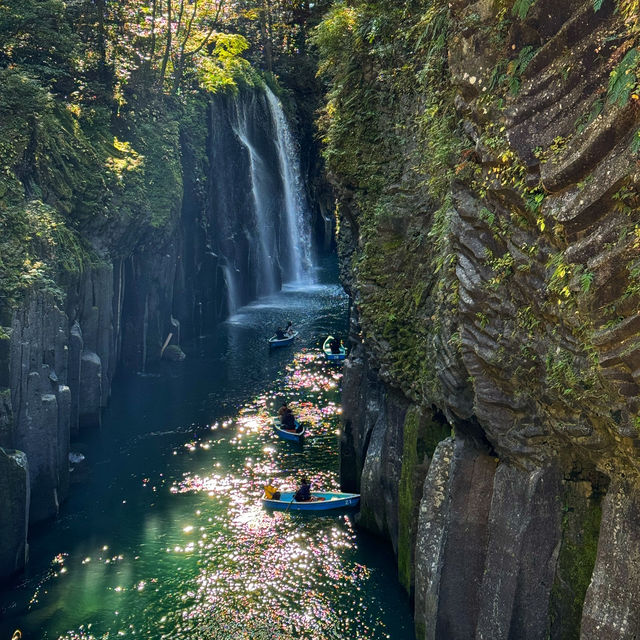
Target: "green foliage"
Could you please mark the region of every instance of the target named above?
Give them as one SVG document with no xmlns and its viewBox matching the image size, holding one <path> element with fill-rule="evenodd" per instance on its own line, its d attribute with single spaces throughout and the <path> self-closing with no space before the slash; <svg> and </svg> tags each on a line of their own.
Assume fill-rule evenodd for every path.
<svg viewBox="0 0 640 640">
<path fill-rule="evenodd" d="M 150 212 L 150 221 L 151 227 L 162 230 L 166 235 L 172 232 L 179 217 L 182 203 L 182 173 L 180 152 L 179 123 L 168 114 L 161 111 L 156 113 L 155 122 L 153 117 L 141 117 L 135 133 L 137 147 L 144 158 L 144 189 Z"/>
<path fill-rule="evenodd" d="M 558 298 L 559 302 L 570 297 L 571 293 L 570 284 L 573 273 L 573 265 L 567 264 L 563 261 L 563 255 L 559 253 L 551 256 L 546 266 L 550 271 L 550 276 L 548 280 L 548 291 L 555 294 Z"/>
<path fill-rule="evenodd" d="M 555 348 L 551 347 L 548 351 L 545 362 L 546 370 L 545 383 L 547 387 L 559 393 L 560 397 L 569 402 L 582 401 L 588 398 L 593 399 L 595 395 L 595 391 L 598 387 L 598 374 L 594 367 L 595 363 L 559 347 Z"/>
<path fill-rule="evenodd" d="M 337 78 L 347 71 L 349 59 L 344 53 L 345 40 L 350 41 L 353 37 L 358 15 L 355 8 L 346 6 L 342 3 L 336 3 L 315 30 L 312 40 L 314 44 L 321 51 L 321 57 L 319 69 L 319 74 L 329 74 Z"/>
<path fill-rule="evenodd" d="M 594 276 L 593 272 L 588 271 L 584 271 L 580 276 L 580 284 L 581 288 L 584 293 L 588 293 L 590 289 L 593 282 Z"/>
<path fill-rule="evenodd" d="M 551 593 L 550 610 L 550 618 L 557 621 L 556 637 L 566 640 L 578 639 L 585 595 L 590 583 L 596 559 L 601 519 L 601 495 L 594 489 L 588 497 L 584 497 L 584 491 L 578 484 L 574 490 L 572 481 L 566 483 L 562 523 L 562 536 L 558 556 L 556 574 Z M 584 481 L 581 486 L 587 486 Z"/>
<path fill-rule="evenodd" d="M 279 0 L 257 7 L 252 0 L 237 2 L 226 0 L 173 0 L 170 13 L 169 3 L 150 0 L 67 2 L 60 0 L 8 0 L 0 3 L 0 275 L 0 304 L 3 310 L 19 301 L 28 289 L 47 289 L 57 294 L 61 273 L 79 271 L 96 258 L 90 247 L 97 246 L 102 255 L 126 257 L 139 247 L 159 248 L 175 228 L 181 212 L 183 185 L 183 162 L 188 164 L 190 188 L 203 189 L 207 161 L 207 92 L 234 91 L 240 86 L 255 86 L 263 81 L 244 56 L 263 61 L 266 52 L 243 34 L 255 35 L 261 27 L 270 26 L 260 45 L 283 51 L 304 45 L 301 25 L 327 6 L 327 0 L 316 2 L 313 10 Z"/>
<path fill-rule="evenodd" d="M 605 103 L 604 99 L 598 98 L 593 103 L 588 113 L 584 114 L 576 123 L 576 132 L 581 133 L 588 125 L 592 123 L 595 119 L 602 111 Z"/>
<path fill-rule="evenodd" d="M 611 71 L 608 88 L 607 97 L 608 102 L 614 104 L 623 105 L 628 101 L 632 91 L 638 91 L 638 82 L 637 75 L 640 64 L 640 50 L 634 47 L 629 50 L 613 71 Z"/>
<path fill-rule="evenodd" d="M 0 303 L 5 308 L 19 302 L 27 290 L 42 290 L 61 298 L 62 294 L 55 281 L 61 271 L 79 272 L 89 258 L 89 254 L 77 235 L 68 229 L 59 215 L 55 210 L 38 200 L 32 200 L 19 207 L 11 206 L 4 209 L 0 218 Z"/>
<path fill-rule="evenodd" d="M 594 11 L 595 12 L 599 11 L 602 6 L 604 2 L 604 0 L 591 0 L 593 1 L 593 5 Z"/>
<path fill-rule="evenodd" d="M 437 384 L 426 354 L 433 348 L 433 328 L 424 310 L 425 304 L 456 306 L 458 290 L 454 275 L 456 257 L 450 247 L 450 222 L 453 209 L 449 192 L 462 149 L 458 118 L 453 103 L 453 88 L 449 85 L 447 47 L 450 25 L 448 4 L 443 0 L 420 0 L 410 6 L 394 3 L 336 3 L 314 34 L 314 42 L 320 52 L 320 70 L 329 83 L 328 104 L 321 118 L 326 163 L 331 173 L 354 194 L 353 205 L 357 212 L 361 246 L 352 259 L 362 291 L 358 304 L 363 326 L 385 344 L 384 363 L 405 393 L 416 396 L 424 385 L 434 388 Z M 410 193 L 429 193 L 429 205 L 412 203 Z M 416 256 L 430 256 L 430 265 Z"/>
<path fill-rule="evenodd" d="M 531 7 L 535 2 L 535 0 L 516 0 L 513 6 L 512 10 L 512 14 L 522 20 L 525 19 Z"/>
<path fill-rule="evenodd" d="M 517 95 L 520 89 L 521 77 L 524 72 L 536 53 L 536 51 L 532 46 L 528 45 L 522 48 L 516 58 L 508 63 L 506 71 L 508 79 L 509 92 L 513 95 Z"/>
<path fill-rule="evenodd" d="M 631 35 L 637 38 L 640 34 L 640 0 L 617 0 L 618 8 L 625 22 L 627 28 L 630 34 Z"/>
<path fill-rule="evenodd" d="M 238 84 L 246 86 L 254 86 L 258 81 L 258 77 L 248 61 L 243 58 L 242 54 L 249 48 L 249 44 L 243 36 L 236 34 L 218 34 L 215 38 L 215 44 L 212 54 L 206 57 L 201 61 L 197 70 L 197 75 L 200 85 L 209 92 L 214 93 L 225 90 L 230 90 L 235 93 L 238 89 Z"/>
<path fill-rule="evenodd" d="M 79 40 L 67 18 L 66 5 L 62 0 L 6 0 L 0 7 L 0 67 L 5 67 L 10 64 L 21 69 L 33 77 L 38 77 L 45 87 L 69 93 L 77 88 L 78 69 L 81 64 Z"/>
<path fill-rule="evenodd" d="M 417 525 L 417 514 L 422 493 L 422 485 L 428 469 L 428 465 L 438 443 L 450 435 L 450 429 L 446 423 L 442 424 L 433 420 L 423 420 L 417 408 L 413 407 L 408 410 L 403 427 L 403 445 L 401 475 L 398 490 L 398 572 L 401 583 L 410 595 L 413 584 L 415 537 Z"/>
</svg>

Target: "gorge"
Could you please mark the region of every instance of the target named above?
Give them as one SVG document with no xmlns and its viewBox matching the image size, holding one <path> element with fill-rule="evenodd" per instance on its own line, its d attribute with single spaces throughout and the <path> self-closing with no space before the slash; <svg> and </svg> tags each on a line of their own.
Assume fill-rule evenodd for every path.
<svg viewBox="0 0 640 640">
<path fill-rule="evenodd" d="M 138 372 L 162 358 L 182 359 L 181 336 L 192 336 L 210 328 L 253 299 L 279 290 L 283 282 L 312 282 L 311 214 L 292 138 L 279 102 L 270 89 L 247 91 L 235 98 L 213 98 L 208 106 L 210 127 L 208 150 L 211 172 L 207 179 L 208 194 L 186 171 L 180 215 L 174 221 L 174 233 L 161 245 L 85 269 L 75 281 L 65 283 L 68 292 L 64 306 L 48 293 L 34 293 L 13 316 L 3 360 L 5 392 L 1 419 L 5 491 L 1 491 L 4 512 L 17 514 L 4 520 L 2 575 L 9 575 L 24 566 L 26 551 L 25 521 L 34 524 L 54 516 L 69 490 L 69 439 L 83 428 L 100 427 L 102 409 L 107 405 L 114 373 L 120 362 Z"/>
<path fill-rule="evenodd" d="M 640 8 L 636 0 L 416 0 L 403 2 L 354 0 L 301 5 L 316 18 L 281 40 L 279 83 L 270 74 L 273 55 L 266 21 L 247 31 L 264 72 L 257 81 L 242 65 L 233 71 L 237 90 L 163 101 L 130 95 L 109 123 L 95 106 L 63 108 L 12 61 L 2 67 L 0 113 L 9 114 L 0 192 L 9 237 L 28 249 L 29 264 L 13 259 L 17 249 L 4 239 L 0 355 L 0 510 L 9 516 L 0 521 L 0 576 L 13 575 L 25 564 L 27 526 L 53 517 L 69 491 L 69 434 L 99 425 L 117 367 L 139 372 L 162 358 L 181 359 L 181 341 L 206 333 L 254 298 L 279 291 L 284 281 L 309 282 L 313 271 L 311 236 L 317 247 L 330 245 L 334 219 L 341 279 L 350 299 L 349 356 L 344 367 L 340 445 L 340 487 L 362 494 L 358 525 L 393 548 L 399 580 L 413 605 L 416 639 L 631 638 L 639 637 L 640 489 L 637 464 L 640 441 L 639 295 Z M 330 190 L 312 133 L 313 118 L 319 130 Z M 36 265 L 49 259 L 65 265 L 54 277 Z M 6 59 L 24 45 L 11 42 L 2 46 Z M 16 221 L 35 227 L 36 242 Z M 9 272 L 19 262 L 21 280 Z"/>
</svg>

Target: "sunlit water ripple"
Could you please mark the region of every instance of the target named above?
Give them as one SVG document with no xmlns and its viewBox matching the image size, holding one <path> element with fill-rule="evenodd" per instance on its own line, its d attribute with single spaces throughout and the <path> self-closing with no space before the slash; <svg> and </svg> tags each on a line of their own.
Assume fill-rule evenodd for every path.
<svg viewBox="0 0 640 640">
<path fill-rule="evenodd" d="M 265 511 L 259 503 L 263 485 L 272 481 L 283 490 L 296 488 L 303 469 L 317 490 L 338 490 L 338 456 L 340 367 L 324 362 L 319 347 L 327 333 L 346 328 L 346 300 L 336 285 L 318 285 L 301 290 L 293 288 L 242 310 L 215 335 L 199 341 L 182 369 L 155 377 L 134 377 L 115 392 L 102 432 L 88 437 L 84 447 L 92 471 L 73 492 L 58 522 L 32 539 L 32 563 L 22 583 L 0 600 L 2 640 L 19 626 L 27 638 L 100 639 L 112 638 L 187 639 L 414 639 L 408 601 L 397 585 L 390 552 L 355 528 L 353 511 L 324 516 Z M 284 397 L 308 427 L 303 445 L 278 440 L 268 422 Z M 301 334 L 295 347 L 269 354 L 265 339 L 272 328 L 290 317 Z"/>
</svg>

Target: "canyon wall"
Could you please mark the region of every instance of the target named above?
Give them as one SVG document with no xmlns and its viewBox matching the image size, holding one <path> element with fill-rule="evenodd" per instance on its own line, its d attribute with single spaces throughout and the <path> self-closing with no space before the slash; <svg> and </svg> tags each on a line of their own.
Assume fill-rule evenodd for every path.
<svg viewBox="0 0 640 640">
<path fill-rule="evenodd" d="M 83 233 L 91 248 L 82 267 L 62 274 L 55 285 L 30 291 L 11 312 L 5 308 L 0 322 L 7 337 L 0 340 L 0 509 L 4 515 L 0 528 L 0 578 L 7 578 L 24 567 L 28 554 L 27 527 L 54 517 L 69 491 L 69 445 L 82 429 L 101 427 L 101 412 L 109 400 L 112 379 L 120 366 L 132 371 L 143 371 L 163 358 L 176 361 L 184 357 L 180 341 L 210 332 L 237 306 L 280 287 L 283 281 L 291 279 L 291 246 L 287 243 L 286 186 L 281 165 L 282 160 L 273 108 L 264 89 L 244 90 L 236 97 L 220 95 L 201 102 L 192 120 L 173 128 L 171 122 L 163 122 L 162 135 L 169 135 L 164 149 L 148 149 L 146 173 L 150 191 L 150 210 L 131 217 L 120 211 L 118 221 L 91 218 Z M 307 228 L 297 230 L 307 262 L 296 267 L 311 270 L 311 238 Z M 261 211 L 252 191 L 256 187 L 267 204 Z M 117 204 L 123 207 L 128 196 L 124 189 Z M 306 208 L 300 215 L 311 218 L 311 212 Z M 263 226 L 272 234 L 265 239 Z"/>
<path fill-rule="evenodd" d="M 639 461 L 638 314 L 639 305 L 638 268 L 640 110 L 638 94 L 638 5 L 631 2 L 457 0 L 407 3 L 364 2 L 335 8 L 317 34 L 330 84 L 326 131 L 328 165 L 340 194 L 339 237 L 343 279 L 353 299 L 350 357 L 345 367 L 342 485 L 362 492 L 361 524 L 389 539 L 397 555 L 399 575 L 414 603 L 417 638 L 636 638 L 640 632 L 637 585 Z"/>
</svg>

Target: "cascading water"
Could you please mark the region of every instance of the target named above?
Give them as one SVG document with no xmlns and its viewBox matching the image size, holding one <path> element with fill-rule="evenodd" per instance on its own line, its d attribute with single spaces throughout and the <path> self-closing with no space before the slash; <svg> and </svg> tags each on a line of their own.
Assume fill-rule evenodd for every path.
<svg viewBox="0 0 640 640">
<path fill-rule="evenodd" d="M 241 305 L 239 294 L 237 289 L 237 285 L 235 275 L 235 270 L 228 265 L 222 265 L 222 269 L 227 290 L 228 315 L 233 315 Z"/>
<path fill-rule="evenodd" d="M 277 285 L 274 234 L 274 223 L 269 206 L 272 195 L 269 177 L 270 169 L 249 137 L 250 124 L 248 114 L 248 106 L 246 102 L 236 102 L 236 117 L 232 123 L 233 131 L 249 153 L 251 187 L 256 221 L 257 243 L 256 248 L 256 261 L 259 266 L 257 274 L 260 280 L 258 289 L 263 295 L 274 292 L 279 288 Z"/>
<path fill-rule="evenodd" d="M 297 148 L 280 103 L 273 93 L 267 90 L 240 91 L 237 96 L 216 96 L 210 104 L 209 191 L 207 212 L 202 227 L 215 258 L 219 276 L 215 282 L 223 282 L 227 311 L 231 316 L 239 308 L 260 297 L 277 292 L 284 282 L 311 282 L 313 273 L 310 212 L 299 164 Z M 207 292 L 205 275 L 200 290 Z M 202 274 L 206 273 L 208 267 L 202 264 Z"/>
<path fill-rule="evenodd" d="M 282 181 L 284 193 L 284 201 L 289 244 L 288 248 L 289 254 L 285 276 L 285 281 L 311 281 L 312 267 L 311 235 L 309 221 L 309 209 L 299 164 L 298 150 L 280 102 L 270 89 L 266 87 L 266 94 L 272 118 L 275 125 L 280 174 Z"/>
</svg>

